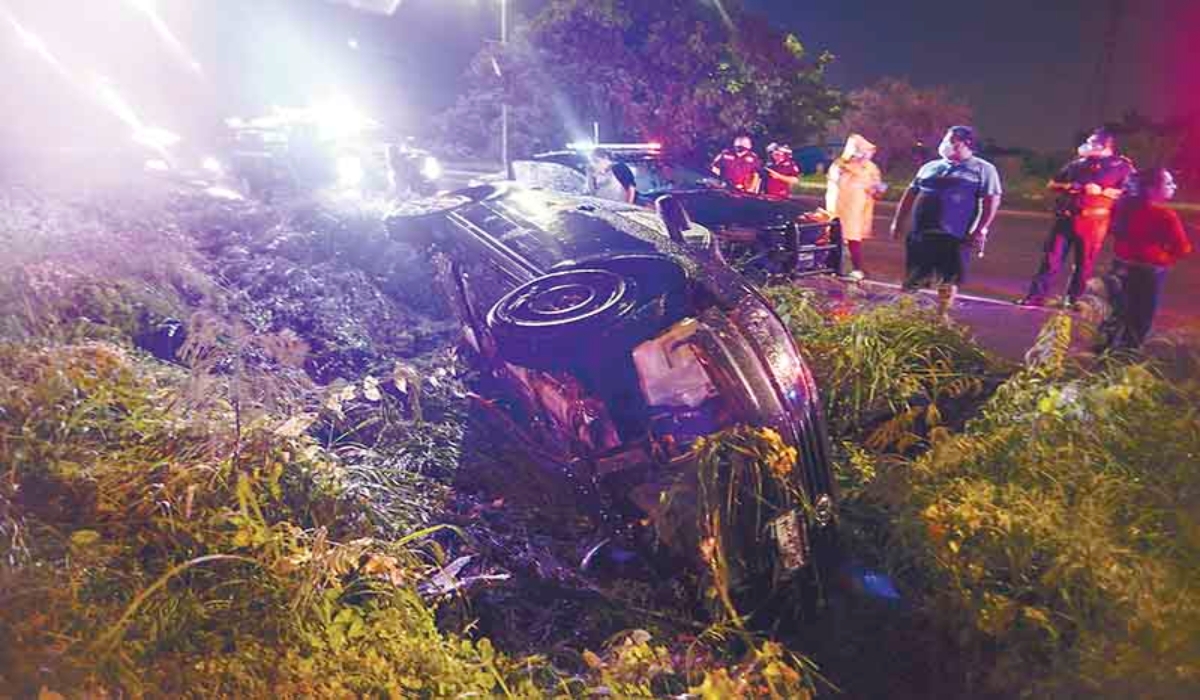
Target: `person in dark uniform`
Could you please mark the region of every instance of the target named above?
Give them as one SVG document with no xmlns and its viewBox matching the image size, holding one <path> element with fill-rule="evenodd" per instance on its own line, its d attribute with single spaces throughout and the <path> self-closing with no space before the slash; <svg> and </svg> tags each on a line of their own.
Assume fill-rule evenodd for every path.
<svg viewBox="0 0 1200 700">
<path fill-rule="evenodd" d="M 1109 229 L 1114 204 L 1121 195 L 1134 169 L 1133 162 L 1115 153 L 1115 138 L 1105 130 L 1097 129 L 1078 148 L 1079 157 L 1066 165 L 1048 184 L 1048 189 L 1059 193 L 1055 208 L 1055 220 L 1043 249 L 1042 261 L 1032 280 L 1027 294 L 1015 303 L 1024 306 L 1040 306 L 1045 305 L 1049 291 L 1069 254 L 1073 256 L 1074 268 L 1067 288 L 1066 303 L 1071 305 L 1077 302 L 1094 270 L 1095 263 Z"/>
<path fill-rule="evenodd" d="M 719 153 L 712 163 L 711 171 L 735 189 L 756 194 L 759 190 L 760 178 L 759 172 L 762 168 L 762 161 L 753 150 L 753 144 L 749 135 L 743 135 L 736 138 L 732 149 L 726 149 Z"/>
<path fill-rule="evenodd" d="M 965 281 L 969 259 L 974 252 L 982 253 L 990 225 L 999 208 L 1002 191 L 998 172 L 990 162 L 974 156 L 976 137 L 973 128 L 956 125 L 947 131 L 938 149 L 941 158 L 924 164 L 902 197 L 891 225 L 892 236 L 897 239 L 906 232 L 907 219 L 912 213 L 913 227 L 906 237 L 906 277 L 903 287 L 907 292 L 932 283 L 937 285 L 941 315 L 946 318 L 959 285 Z"/>
<path fill-rule="evenodd" d="M 632 171 L 628 165 L 614 159 L 611 153 L 605 150 L 597 150 L 592 155 L 592 166 L 590 176 L 591 182 L 590 186 L 593 194 L 598 197 L 632 204 L 636 202 L 637 193 L 635 177 Z"/>
<path fill-rule="evenodd" d="M 792 149 L 786 144 L 771 143 L 767 148 L 768 162 L 765 169 L 765 192 L 769 195 L 784 197 L 790 197 L 792 186 L 800 180 L 801 170 L 792 156 Z"/>
</svg>

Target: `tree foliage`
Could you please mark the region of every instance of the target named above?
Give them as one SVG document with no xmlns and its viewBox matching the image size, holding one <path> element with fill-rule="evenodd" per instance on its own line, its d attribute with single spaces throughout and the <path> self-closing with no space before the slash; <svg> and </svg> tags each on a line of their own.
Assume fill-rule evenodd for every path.
<svg viewBox="0 0 1200 700">
<path fill-rule="evenodd" d="M 948 127 L 959 124 L 969 124 L 972 118 L 972 110 L 969 105 L 953 96 L 946 87 L 920 88 L 914 86 L 904 78 L 884 78 L 872 85 L 850 93 L 846 111 L 834 133 L 844 136 L 853 133 L 861 133 L 880 148 L 876 159 L 883 165 L 916 164 L 930 156 Z"/>
<path fill-rule="evenodd" d="M 511 106 L 511 152 L 518 154 L 592 135 L 592 122 L 599 122 L 604 140 L 656 139 L 682 154 L 704 153 L 729 140 L 733 132 L 742 131 L 775 139 L 802 141 L 816 136 L 840 111 L 841 95 L 825 83 L 824 69 L 834 58 L 826 52 L 810 58 L 799 38 L 779 32 L 761 18 L 735 10 L 723 16 L 711 7 L 685 0 L 646 3 L 629 0 L 554 0 L 529 22 L 522 23 L 507 46 L 486 46 L 471 64 L 466 77 L 467 88 L 443 120 L 445 140 L 465 151 L 494 154 L 502 102 Z"/>
</svg>

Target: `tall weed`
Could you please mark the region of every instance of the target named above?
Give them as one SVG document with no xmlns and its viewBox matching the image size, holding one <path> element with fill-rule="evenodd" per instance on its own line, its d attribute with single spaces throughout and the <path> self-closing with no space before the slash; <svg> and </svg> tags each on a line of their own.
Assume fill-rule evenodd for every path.
<svg viewBox="0 0 1200 700">
<path fill-rule="evenodd" d="M 1200 567 L 1200 384 L 1166 378 L 1150 363 L 1109 363 L 1085 371 L 1066 358 L 1069 317 L 1053 318 L 1028 358 L 1028 367 L 1003 384 L 960 435 L 940 434 L 926 453 L 911 462 L 903 480 L 871 492 L 892 516 L 892 561 L 924 597 L 922 604 L 980 654 L 979 678 L 996 692 L 1018 689 L 1038 695 L 1099 694 L 1116 697 L 1194 697 L 1200 690 L 1200 590 L 1195 586 Z"/>
</svg>

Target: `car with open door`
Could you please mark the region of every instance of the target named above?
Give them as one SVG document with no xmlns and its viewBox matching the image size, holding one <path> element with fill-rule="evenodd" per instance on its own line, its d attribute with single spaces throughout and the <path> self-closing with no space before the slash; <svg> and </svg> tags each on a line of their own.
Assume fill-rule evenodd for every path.
<svg viewBox="0 0 1200 700">
<path fill-rule="evenodd" d="M 737 269 L 760 282 L 773 277 L 788 278 L 838 273 L 841 265 L 841 237 L 838 225 L 802 202 L 787 198 L 745 192 L 731 188 L 710 173 L 702 172 L 677 161 L 665 154 L 659 144 L 598 144 L 585 143 L 512 161 L 512 179 L 529 187 L 580 195 L 591 194 L 590 169 L 594 152 L 601 148 L 617 162 L 626 164 L 634 175 L 637 203 L 650 207 L 661 196 L 670 195 L 684 206 L 691 219 L 713 231 L 725 257 Z"/>
<path fill-rule="evenodd" d="M 754 515 L 746 517 L 731 582 L 740 600 L 755 606 L 772 597 L 763 592 L 802 592 L 806 601 L 815 601 L 822 562 L 830 555 L 836 524 L 836 504 L 823 411 L 816 385 L 794 341 L 767 301 L 714 253 L 712 241 L 695 234 L 682 208 L 669 199 L 659 201 L 659 213 L 628 204 L 528 189 L 509 183 L 472 188 L 428 203 L 406 203 L 387 220 L 390 236 L 420 246 L 436 263 L 463 330 L 465 348 L 480 367 L 482 392 L 516 436 L 548 460 L 547 479 L 565 486 L 583 511 L 599 509 L 615 535 L 638 539 L 648 531 L 671 553 L 695 561 L 701 546 L 693 524 L 699 484 L 695 443 L 705 437 L 740 425 L 773 430 L 797 455 L 781 477 L 786 488 L 763 487 L 736 497 Z M 663 505 L 668 499 L 682 506 L 684 517 L 667 523 Z"/>
</svg>

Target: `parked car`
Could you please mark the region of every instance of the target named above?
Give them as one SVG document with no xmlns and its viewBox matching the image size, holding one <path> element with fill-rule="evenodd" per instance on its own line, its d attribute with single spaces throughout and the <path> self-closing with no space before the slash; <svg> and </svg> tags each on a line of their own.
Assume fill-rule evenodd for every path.
<svg viewBox="0 0 1200 700">
<path fill-rule="evenodd" d="M 814 602 L 822 564 L 828 561 L 836 528 L 835 495 L 823 412 L 816 385 L 792 338 L 767 301 L 711 252 L 712 241 L 681 235 L 688 222 L 671 200 L 660 202 L 662 217 L 634 205 L 534 190 L 509 183 L 467 189 L 429 205 L 407 204 L 387 221 L 392 237 L 417 244 L 437 261 L 470 355 L 478 361 L 489 406 L 503 414 L 501 420 L 551 464 L 546 477 L 578 496 L 581 509 L 607 503 L 600 519 L 639 542 L 651 531 L 676 555 L 694 561 L 700 546 L 694 511 L 699 480 L 693 446 L 698 439 L 735 425 L 773 428 L 799 456 L 786 478 L 801 492 L 768 488 L 742 498 L 743 505 L 761 507 L 743 523 L 734 575 L 739 600 L 755 605 L 772 598 L 763 587 Z M 686 517 L 668 522 L 661 506 L 668 493 Z M 691 519 L 692 531 L 676 526 Z"/>
<path fill-rule="evenodd" d="M 793 157 L 803 173 L 808 174 L 818 174 L 827 172 L 831 164 L 840 156 L 843 149 L 843 143 L 828 142 L 822 145 L 805 145 L 794 150 Z"/>
<path fill-rule="evenodd" d="M 527 186 L 574 194 L 591 194 L 588 173 L 594 149 L 601 148 L 612 154 L 614 159 L 629 166 L 635 177 L 638 204 L 650 205 L 659 197 L 669 193 L 682 204 L 692 219 L 711 230 L 717 237 L 727 259 L 742 272 L 761 279 L 769 275 L 801 276 L 819 274 L 837 274 L 841 259 L 840 231 L 836 225 L 815 215 L 813 209 L 796 200 L 740 191 L 730 188 L 709 173 L 703 173 L 666 157 L 657 144 L 581 144 L 564 150 L 542 153 L 511 163 L 513 179 Z"/>
<path fill-rule="evenodd" d="M 442 174 L 442 165 L 431 153 L 414 145 L 412 140 L 396 136 L 374 122 L 365 122 L 355 129 L 332 134 L 307 110 L 285 110 L 250 120 L 231 120 L 226 159 L 229 172 L 253 195 L 281 191 L 311 191 L 327 189 L 385 196 L 430 195 L 437 191 Z"/>
</svg>

